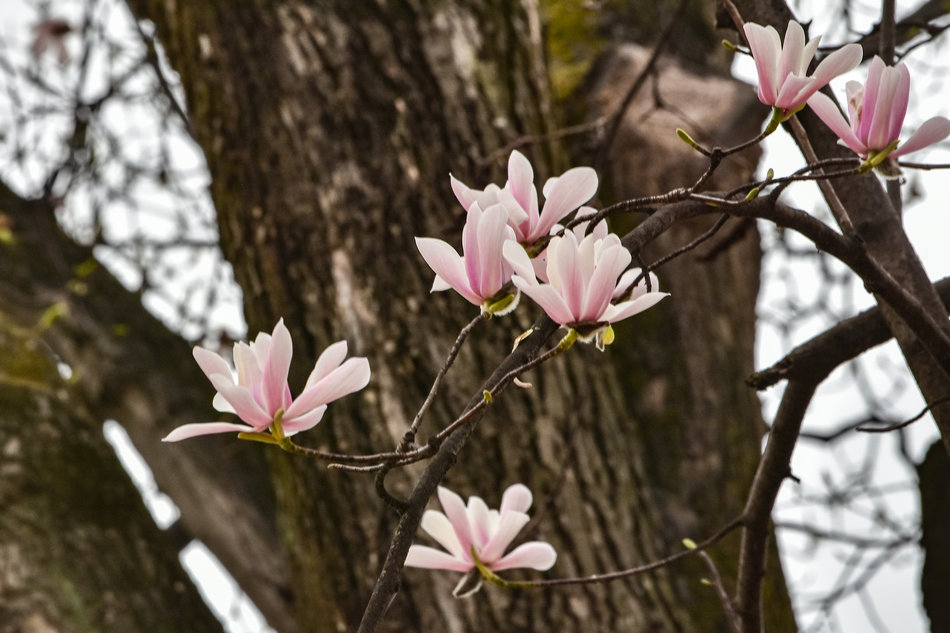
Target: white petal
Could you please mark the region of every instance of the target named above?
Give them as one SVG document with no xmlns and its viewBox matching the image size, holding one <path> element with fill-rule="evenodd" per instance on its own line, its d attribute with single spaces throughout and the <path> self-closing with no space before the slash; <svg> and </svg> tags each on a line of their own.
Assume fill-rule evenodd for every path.
<svg viewBox="0 0 950 633">
<path fill-rule="evenodd" d="M 857 136 L 843 116 L 834 102 L 828 97 L 821 93 L 815 93 L 808 101 L 808 105 L 823 122 L 854 152 L 863 156 L 867 154 L 867 149 Z"/>
<path fill-rule="evenodd" d="M 440 569 L 465 572 L 475 567 L 472 563 L 459 560 L 444 552 L 431 547 L 413 544 L 409 549 L 404 565 L 408 567 L 413 567 L 429 569 Z"/>
<path fill-rule="evenodd" d="M 321 421 L 327 409 L 327 405 L 322 405 L 296 417 L 285 416 L 282 420 L 282 429 L 287 436 L 311 429 Z"/>
<path fill-rule="evenodd" d="M 371 374 L 368 359 L 361 357 L 349 359 L 322 379 L 304 390 L 292 403 L 285 412 L 289 417 L 301 416 L 318 406 L 329 403 L 346 395 L 362 389 L 368 384 Z"/>
<path fill-rule="evenodd" d="M 231 406 L 239 417 L 257 430 L 261 430 L 267 427 L 273 420 L 273 414 L 264 410 L 254 398 L 248 388 L 234 384 L 231 379 L 220 375 L 213 375 L 211 379 L 212 384 L 219 393 Z"/>
<path fill-rule="evenodd" d="M 490 538 L 478 554 L 485 564 L 490 566 L 501 558 L 505 551 L 521 530 L 529 521 L 528 515 L 522 512 L 506 511 L 500 515 L 499 521 Z"/>
<path fill-rule="evenodd" d="M 461 560 L 468 560 L 469 556 L 467 550 L 463 547 L 458 538 L 452 523 L 446 515 L 435 510 L 427 510 L 423 515 L 420 525 L 422 529 L 426 532 L 444 548 L 455 557 Z"/>
<path fill-rule="evenodd" d="M 195 423 L 187 424 L 177 427 L 162 439 L 163 442 L 175 442 L 190 438 L 204 435 L 233 432 L 252 432 L 256 430 L 249 426 L 245 425 L 221 422 L 211 422 L 209 423 Z"/>
<path fill-rule="evenodd" d="M 548 542 L 533 541 L 520 545 L 493 565 L 491 569 L 495 571 L 517 568 L 528 568 L 543 571 L 550 569 L 556 561 L 557 555 L 555 550 Z"/>
<path fill-rule="evenodd" d="M 541 213 L 538 224 L 529 236 L 529 240 L 533 241 L 548 234 L 551 228 L 568 214 L 592 198 L 598 189 L 598 178 L 595 170 L 588 167 L 578 167 L 569 170 L 560 176 L 550 189 Z"/>
<path fill-rule="evenodd" d="M 664 298 L 670 295 L 669 293 L 657 292 L 652 292 L 643 295 L 633 300 L 614 305 L 609 306 L 603 316 L 603 320 L 614 323 L 646 310 L 655 305 Z"/>
<path fill-rule="evenodd" d="M 481 301 L 472 291 L 466 274 L 464 261 L 454 248 L 444 241 L 433 238 L 415 237 L 416 245 L 426 262 L 438 276 L 447 284 L 468 300 L 476 305 L 480 305 Z"/>
<path fill-rule="evenodd" d="M 938 116 L 928 120 L 921 125 L 916 132 L 897 148 L 891 155 L 895 157 L 910 153 L 918 150 L 940 141 L 950 135 L 950 120 Z"/>
<path fill-rule="evenodd" d="M 208 349 L 196 346 L 193 350 L 193 356 L 206 376 L 210 377 L 212 375 L 219 374 L 231 377 L 233 375 L 230 367 L 226 361 L 218 354 Z"/>
<path fill-rule="evenodd" d="M 524 248 L 517 241 L 512 240 L 505 242 L 502 248 L 503 255 L 513 269 L 514 274 L 520 276 L 527 283 L 536 285 L 537 283 L 531 260 Z"/>
<path fill-rule="evenodd" d="M 341 365 L 347 354 L 348 347 L 346 340 L 341 340 L 327 347 L 319 357 L 306 383 L 305 388 L 306 389 L 325 377 L 332 371 Z"/>
<path fill-rule="evenodd" d="M 439 486 L 437 493 L 445 514 L 452 526 L 460 548 L 460 557 L 468 560 L 472 541 L 471 531 L 465 504 L 461 497 L 447 488 Z"/>
<path fill-rule="evenodd" d="M 529 488 L 523 484 L 519 483 L 510 486 L 505 490 L 499 510 L 502 515 L 507 511 L 526 512 L 532 506 L 533 497 Z"/>
<path fill-rule="evenodd" d="M 468 501 L 467 508 L 468 521 L 471 531 L 473 543 L 478 550 L 482 549 L 492 536 L 492 523 L 490 510 L 484 500 L 477 496 L 471 496 Z"/>
</svg>

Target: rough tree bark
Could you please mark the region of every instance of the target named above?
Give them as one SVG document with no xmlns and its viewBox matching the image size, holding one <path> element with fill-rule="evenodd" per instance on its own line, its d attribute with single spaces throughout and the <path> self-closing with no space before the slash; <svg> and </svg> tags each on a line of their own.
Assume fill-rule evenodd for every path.
<svg viewBox="0 0 950 633">
<path fill-rule="evenodd" d="M 369 355 L 375 375 L 368 391 L 335 404 L 323 423 L 303 441 L 344 452 L 389 449 L 405 430 L 457 330 L 475 313 L 455 295 L 427 296 L 432 276 L 414 249 L 413 234 L 457 238 L 461 217 L 448 186 L 447 170 L 475 186 L 500 178 L 499 166 L 483 158 L 520 134 L 548 132 L 556 126 L 536 6 L 530 2 L 166 2 L 133 0 L 133 10 L 155 22 L 173 66 L 181 73 L 192 119 L 210 166 L 223 248 L 245 293 L 245 310 L 251 331 L 270 330 L 281 315 L 294 333 L 296 357 L 291 383 L 299 387 L 315 355 L 330 342 L 346 336 L 354 352 Z M 758 254 L 754 233 L 711 263 L 684 262 L 659 272 L 675 298 L 621 330 L 607 355 L 581 347 L 529 377 L 536 387 L 520 394 L 505 393 L 446 482 L 462 494 L 480 494 L 493 503 L 504 486 L 520 479 L 536 492 L 534 536 L 552 541 L 562 554 L 554 575 L 584 575 L 647 562 L 678 548 L 682 537 L 703 538 L 740 513 L 763 429 L 755 398 L 741 384 L 750 371 Z M 366 476 L 341 473 L 262 447 L 233 449 L 234 440 L 201 439 L 173 447 L 155 445 L 160 432 L 182 422 L 206 420 L 210 394 L 183 345 L 138 331 L 137 357 L 161 359 L 132 380 L 113 369 L 109 377 L 142 397 L 112 398 L 107 390 L 83 383 L 98 416 L 118 406 L 165 490 L 182 506 L 184 519 L 225 561 L 280 631 L 352 630 L 359 620 L 395 521 Z M 526 593 L 485 590 L 469 601 L 451 599 L 452 575 L 409 570 L 387 622 L 387 630 L 581 630 L 724 631 L 722 608 L 698 579 L 704 572 L 688 564 L 611 585 Z M 423 437 L 452 419 L 530 321 L 531 308 L 480 326 L 423 427 Z M 794 629 L 778 566 L 774 564 L 769 631 Z M 542 178 L 568 165 L 564 148 L 551 142 L 527 148 Z M 731 580 L 736 544 L 730 539 L 711 553 Z M 92 349 L 115 350 L 115 342 L 91 336 L 82 367 L 96 368 Z M 271 489 L 255 456 L 267 454 L 279 525 L 270 524 Z M 403 494 L 412 483 L 412 471 L 389 476 L 391 490 Z M 115 307 L 89 301 L 90 323 Z M 67 330 L 49 338 L 53 345 L 76 348 Z M 214 462 L 226 463 L 226 482 L 213 481 Z M 162 470 L 196 474 L 192 484 Z M 276 533 L 290 565 L 281 565 Z M 686 242 L 699 228 L 672 237 Z M 638 177 L 621 171 L 614 181 Z M 725 302 L 715 288 L 730 289 Z"/>
<path fill-rule="evenodd" d="M 251 330 L 270 329 L 278 316 L 285 317 L 303 359 L 344 335 L 357 352 L 370 356 L 375 378 L 366 394 L 338 404 L 309 441 L 342 451 L 388 448 L 402 434 L 457 329 L 471 316 L 453 296 L 426 297 L 432 277 L 413 248 L 412 235 L 457 236 L 460 220 L 447 185 L 448 169 L 475 185 L 499 173 L 482 159 L 521 133 L 544 133 L 554 127 L 537 11 L 531 3 L 490 2 L 468 3 L 163 3 L 138 0 L 132 6 L 156 23 L 172 63 L 182 75 L 192 117 L 210 166 L 224 250 L 245 292 L 245 308 Z M 681 293 L 676 303 L 633 325 L 606 357 L 585 348 L 533 376 L 535 390 L 507 397 L 480 430 L 447 483 L 465 494 L 490 494 L 519 479 L 539 492 L 537 536 L 550 539 L 563 551 L 558 574 L 584 574 L 642 562 L 671 551 L 678 538 L 708 534 L 742 510 L 738 496 L 709 515 L 696 506 L 710 491 L 681 485 L 647 455 L 677 454 L 694 464 L 677 471 L 684 480 L 700 476 L 737 494 L 750 475 L 762 430 L 754 397 L 736 386 L 750 370 L 756 251 L 752 248 L 705 269 L 707 285 L 748 289 L 722 313 L 714 293 Z M 337 473 L 281 454 L 270 454 L 282 526 L 297 595 L 309 601 L 297 610 L 302 630 L 346 629 L 358 620 L 393 524 L 365 477 Z M 658 630 L 711 630 L 723 626 L 721 610 L 693 573 L 679 568 L 613 586 L 529 595 L 488 591 L 475 600 L 458 603 L 449 597 L 449 575 L 409 572 L 390 619 L 392 630 L 579 627 L 592 631 L 647 627 Z M 481 328 L 479 342 L 464 353 L 450 389 L 430 414 L 428 430 L 450 419 L 527 323 L 525 313 Z M 715 354 L 665 346 L 641 360 L 639 340 L 674 340 L 691 327 Z M 550 143 L 527 149 L 543 174 L 566 165 L 562 149 Z M 786 601 L 776 598 L 776 621 L 791 626 Z M 395 492 L 406 491 L 411 477 L 399 473 L 388 480 Z M 737 318 L 748 335 L 731 337 L 738 327 L 721 327 Z M 664 405 L 683 402 L 682 416 Z M 731 389 L 720 393 L 719 381 L 731 380 Z M 699 610 L 681 608 L 709 598 Z"/>
<path fill-rule="evenodd" d="M 176 558 L 183 543 L 158 529 L 102 434 L 102 420 L 89 409 L 79 388 L 59 373 L 63 358 L 37 339 L 37 334 L 52 327 L 67 307 L 41 295 L 0 304 L 0 556 L 0 633 L 59 631 L 63 633 L 151 631 L 221 632 L 221 625 L 206 606 Z M 0 260 L 5 299 L 11 299 L 10 284 L 15 281 L 17 265 L 48 252 L 18 239 L 22 232 L 17 231 L 0 246 Z M 25 212 L 40 214 L 50 209 L 37 203 Z M 9 197 L 3 203 L 4 211 L 13 212 Z M 74 373 L 91 369 L 74 365 Z"/>
</svg>

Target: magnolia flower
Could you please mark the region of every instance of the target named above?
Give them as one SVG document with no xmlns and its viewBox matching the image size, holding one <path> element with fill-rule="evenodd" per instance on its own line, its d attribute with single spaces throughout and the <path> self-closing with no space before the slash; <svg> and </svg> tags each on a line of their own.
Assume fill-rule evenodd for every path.
<svg viewBox="0 0 950 633">
<path fill-rule="evenodd" d="M 548 283 L 539 284 L 535 277 L 531 262 L 523 248 L 511 241 L 504 246 L 504 255 L 514 268 L 513 283 L 542 307 L 551 319 L 560 324 L 576 330 L 583 340 L 589 340 L 596 335 L 599 349 L 610 340 L 604 338 L 610 324 L 624 319 L 651 307 L 669 294 L 656 291 L 658 284 L 656 277 L 650 274 L 650 291 L 643 280 L 630 290 L 634 280 L 640 273 L 639 269 L 625 270 L 632 260 L 631 255 L 614 233 L 600 239 L 593 233 L 579 240 L 574 232 L 567 232 L 562 236 L 552 238 L 548 246 L 546 269 Z"/>
<path fill-rule="evenodd" d="M 910 74 L 905 64 L 900 63 L 893 67 L 886 66 L 881 58 L 875 56 L 870 63 L 866 84 L 852 81 L 846 85 L 850 123 L 846 121 L 834 102 L 824 94 L 814 94 L 807 103 L 821 119 L 839 138 L 841 143 L 863 158 L 871 160 L 873 165 L 879 163 L 887 156 L 896 157 L 916 151 L 937 142 L 950 135 L 950 120 L 940 116 L 929 119 L 902 144 L 899 139 L 909 100 L 910 86 Z"/>
<path fill-rule="evenodd" d="M 508 223 L 514 230 L 518 242 L 529 245 L 548 235 L 553 227 L 567 215 L 592 198 L 598 188 L 598 179 L 595 171 L 588 167 L 571 168 L 558 178 L 551 178 L 545 184 L 543 190 L 545 202 L 540 212 L 532 165 L 524 155 L 516 150 L 510 154 L 508 165 L 508 181 L 503 189 L 492 184 L 481 191 L 471 189 L 451 176 L 452 188 L 458 200 L 465 208 L 469 208 L 474 201 L 484 208 L 490 205 L 500 204 L 508 211 Z"/>
<path fill-rule="evenodd" d="M 503 314 L 515 307 L 515 298 L 506 300 L 510 293 L 501 292 L 511 279 L 512 269 L 502 256 L 502 247 L 505 241 L 514 239 L 514 232 L 507 224 L 508 213 L 500 204 L 494 204 L 483 211 L 478 202 L 471 202 L 462 236 L 464 256 L 460 256 L 455 249 L 444 241 L 433 238 L 416 238 L 416 245 L 426 262 L 437 275 L 430 291 L 434 292 L 452 288 L 473 304 L 496 314 Z"/>
<path fill-rule="evenodd" d="M 218 411 L 236 413 L 246 424 L 219 422 L 188 424 L 178 427 L 166 436 L 163 441 L 177 441 L 201 435 L 229 432 L 263 432 L 277 419 L 284 434 L 288 436 L 312 428 L 322 419 L 327 403 L 366 387 L 371 376 L 367 358 L 351 358 L 343 362 L 348 350 L 345 340 L 334 343 L 321 354 L 300 395 L 295 400 L 291 396 L 287 380 L 292 354 L 292 340 L 282 318 L 275 327 L 272 334 L 260 333 L 253 343 L 235 343 L 233 355 L 236 368 L 236 379 L 229 364 L 217 353 L 201 347 L 195 347 L 192 355 L 217 391 L 212 404 Z"/>
<path fill-rule="evenodd" d="M 429 509 L 422 517 L 421 527 L 443 547 L 445 551 L 422 545 L 411 545 L 404 565 L 412 567 L 468 572 L 475 568 L 472 550 L 483 565 L 493 571 L 520 568 L 528 568 L 542 571 L 552 568 L 556 559 L 556 552 L 549 543 L 537 541 L 524 543 L 505 554 L 506 550 L 529 519 L 526 513 L 532 503 L 532 492 L 521 483 L 510 486 L 504 493 L 499 510 L 489 509 L 484 500 L 476 496 L 469 497 L 467 507 L 459 495 L 443 487 L 438 487 L 438 496 L 445 513 Z M 457 597 L 468 579 L 464 577 L 454 592 Z M 478 589 L 478 584 L 468 593 Z"/>
<path fill-rule="evenodd" d="M 855 68 L 863 58 L 862 47 L 858 44 L 848 44 L 824 58 L 817 66 L 812 76 L 805 76 L 820 42 L 820 35 L 806 43 L 803 29 L 796 21 L 789 21 L 783 45 L 776 30 L 772 27 L 749 23 L 744 24 L 744 31 L 750 47 L 759 77 L 758 98 L 764 104 L 772 106 L 780 112 L 780 120 L 785 120 L 802 108 L 810 97 L 836 77 Z"/>
<path fill-rule="evenodd" d="M 532 266 L 538 279 L 544 282 L 548 282 L 547 269 L 547 247 L 540 253 L 531 259 Z M 588 233 L 590 219 L 579 222 L 570 229 L 574 234 L 578 242 L 582 241 Z M 604 239 L 609 232 L 606 219 L 601 219 L 589 232 L 596 239 Z M 577 212 L 575 219 L 581 219 L 589 216 L 593 216 L 597 213 L 596 209 L 583 205 Z M 567 229 L 559 223 L 552 228 L 551 234 L 557 234 Z"/>
</svg>

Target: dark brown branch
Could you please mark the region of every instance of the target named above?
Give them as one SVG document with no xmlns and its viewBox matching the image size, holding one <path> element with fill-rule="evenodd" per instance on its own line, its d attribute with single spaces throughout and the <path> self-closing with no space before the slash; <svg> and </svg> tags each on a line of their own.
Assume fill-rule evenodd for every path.
<svg viewBox="0 0 950 633">
<path fill-rule="evenodd" d="M 449 436 L 429 463 L 407 500 L 407 509 L 400 518 L 378 580 L 364 612 L 358 633 L 371 633 L 376 630 L 392 601 L 398 592 L 402 567 L 427 503 L 446 473 L 454 464 L 458 455 L 486 410 L 483 406 L 479 415 L 473 416 Z M 490 391 L 512 378 L 511 370 L 523 366 L 538 356 L 543 346 L 559 326 L 545 317 L 535 326 L 533 334 L 522 341 L 485 383 L 483 389 Z M 485 400 L 480 393 L 469 404 L 468 409 L 473 409 Z"/>
<path fill-rule="evenodd" d="M 740 630 L 744 633 L 759 633 L 762 629 L 762 606 L 761 601 L 762 583 L 765 576 L 770 533 L 771 513 L 781 484 L 790 474 L 790 461 L 806 410 L 820 381 L 821 377 L 811 380 L 790 380 L 787 386 L 769 436 L 768 442 L 755 476 L 743 515 L 745 519 L 740 552 L 735 608 L 742 625 Z"/>
<path fill-rule="evenodd" d="M 785 379 L 803 379 L 814 374 L 826 375 L 835 367 L 856 357 L 868 350 L 889 340 L 892 336 L 879 307 L 874 307 L 835 325 L 823 333 L 796 347 L 782 359 L 770 367 L 754 374 L 748 379 L 748 383 L 756 389 L 765 389 Z M 933 284 L 950 312 L 950 276 Z"/>
</svg>

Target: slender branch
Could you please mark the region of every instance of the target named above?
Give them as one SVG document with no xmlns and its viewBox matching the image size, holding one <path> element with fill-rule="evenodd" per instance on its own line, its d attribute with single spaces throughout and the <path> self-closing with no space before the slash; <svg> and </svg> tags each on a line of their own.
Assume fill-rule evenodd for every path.
<svg viewBox="0 0 950 633">
<path fill-rule="evenodd" d="M 699 555 L 706 564 L 710 572 L 711 579 L 710 583 L 716 591 L 731 627 L 735 633 L 741 633 L 742 629 L 742 624 L 724 585 L 723 579 L 715 563 L 709 554 L 704 551 L 700 551 Z"/>
<path fill-rule="evenodd" d="M 944 396 L 929 403 L 916 415 L 899 423 L 880 428 L 876 427 L 859 426 L 855 430 L 868 433 L 883 433 L 901 429 L 906 427 L 922 418 L 934 408 L 950 401 L 950 396 Z"/>
<path fill-rule="evenodd" d="M 826 180 L 821 179 L 817 182 L 840 228 L 845 235 L 852 235 L 856 232 L 846 209 L 831 184 Z M 789 124 L 793 134 L 809 164 L 818 163 L 819 161 L 806 132 L 796 115 L 789 118 Z"/>
<path fill-rule="evenodd" d="M 681 0 L 670 21 L 664 28 L 648 60 L 625 95 L 615 112 L 611 115 L 612 120 L 603 140 L 597 161 L 597 165 L 603 165 L 610 152 L 616 137 L 621 126 L 626 112 L 652 72 L 666 44 L 670 41 L 673 29 L 678 23 L 688 3 L 688 0 Z"/>
<path fill-rule="evenodd" d="M 790 461 L 807 408 L 821 379 L 812 380 L 793 380 L 788 383 L 769 435 L 768 442 L 756 472 L 743 514 L 745 519 L 740 551 L 735 607 L 741 622 L 740 633 L 761 633 L 763 624 L 762 599 L 762 584 L 765 576 L 770 532 L 771 514 L 779 488 L 786 477 L 790 475 Z"/>
<path fill-rule="evenodd" d="M 785 379 L 801 379 L 817 373 L 825 375 L 834 368 L 876 346 L 884 343 L 893 337 L 878 306 L 838 323 L 821 334 L 796 347 L 777 363 L 750 376 L 747 383 L 757 389 L 765 389 Z M 950 312 L 950 276 L 933 284 Z"/>
<path fill-rule="evenodd" d="M 395 531 L 379 577 L 363 614 L 357 633 L 371 633 L 376 631 L 390 605 L 398 592 L 402 567 L 427 503 L 446 473 L 454 464 L 459 453 L 472 433 L 481 416 L 477 415 L 450 434 L 426 467 L 408 498 L 406 510 L 402 515 Z M 526 365 L 537 358 L 543 345 L 560 326 L 543 317 L 535 326 L 531 335 L 527 336 L 484 384 L 484 391 L 490 391 L 505 381 L 510 382 L 512 370 Z M 470 410 L 485 400 L 481 393 L 469 405 Z"/>
<path fill-rule="evenodd" d="M 414 418 L 399 447 L 399 452 L 407 452 L 413 443 L 421 421 L 425 414 L 431 406 L 445 376 L 452 365 L 469 333 L 481 322 L 490 318 L 491 314 L 487 311 L 481 313 L 462 328 L 441 368 L 437 374 L 432 386 L 425 400 Z"/>
<path fill-rule="evenodd" d="M 703 555 L 704 551 L 720 541 L 744 523 L 741 516 L 734 519 L 721 528 L 714 534 L 700 543 L 691 543 L 686 549 L 643 565 L 612 572 L 587 576 L 529 581 L 507 581 L 489 571 L 489 576 L 483 571 L 486 580 L 502 587 L 516 589 L 528 589 L 554 586 L 596 584 L 610 582 L 654 571 L 667 566 L 675 562 L 696 554 Z"/>
</svg>

